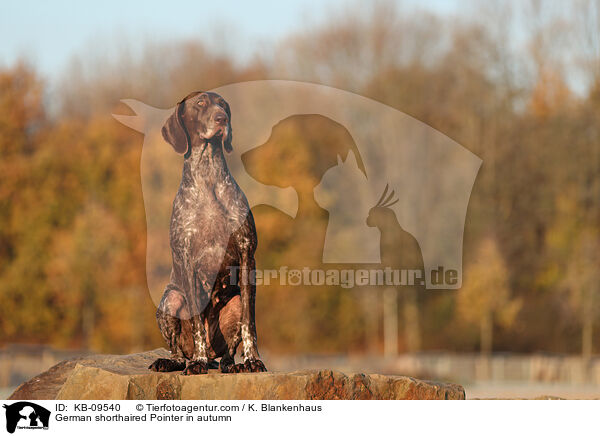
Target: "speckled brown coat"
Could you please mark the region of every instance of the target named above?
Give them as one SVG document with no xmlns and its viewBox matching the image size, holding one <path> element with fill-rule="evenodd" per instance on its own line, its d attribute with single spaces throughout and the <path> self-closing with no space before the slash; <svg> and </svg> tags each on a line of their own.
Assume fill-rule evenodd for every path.
<svg viewBox="0 0 600 436">
<path fill-rule="evenodd" d="M 214 93 L 197 92 L 189 95 L 181 101 L 162 129 L 164 139 L 185 156 L 181 184 L 174 200 L 170 228 L 170 240 L 173 262 L 170 282 L 167 286 L 157 311 L 158 325 L 172 353 L 172 359 L 157 359 L 149 368 L 160 372 L 180 370 L 185 374 L 205 374 L 210 364 L 220 357 L 220 369 L 224 372 L 266 371 L 257 351 L 255 321 L 255 285 L 246 281 L 231 281 L 231 272 L 236 270 L 251 271 L 255 268 L 254 254 L 257 246 L 257 236 L 253 217 L 246 198 L 228 170 L 223 150 L 232 151 L 231 113 L 229 106 L 222 97 Z M 235 364 L 234 357 L 241 341 L 244 364 Z"/>
</svg>

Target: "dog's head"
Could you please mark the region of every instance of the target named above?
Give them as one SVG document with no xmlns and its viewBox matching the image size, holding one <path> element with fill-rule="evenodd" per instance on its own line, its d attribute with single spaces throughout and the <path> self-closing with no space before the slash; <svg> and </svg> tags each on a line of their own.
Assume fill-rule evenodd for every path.
<svg viewBox="0 0 600 436">
<path fill-rule="evenodd" d="M 177 153 L 187 155 L 191 150 L 193 139 L 197 137 L 204 142 L 208 141 L 219 140 L 223 148 L 228 152 L 232 152 L 232 141 L 231 114 L 229 105 L 221 96 L 212 92 L 193 92 L 179 102 L 173 114 L 168 118 L 161 131 L 164 139 L 171 144 Z"/>
</svg>

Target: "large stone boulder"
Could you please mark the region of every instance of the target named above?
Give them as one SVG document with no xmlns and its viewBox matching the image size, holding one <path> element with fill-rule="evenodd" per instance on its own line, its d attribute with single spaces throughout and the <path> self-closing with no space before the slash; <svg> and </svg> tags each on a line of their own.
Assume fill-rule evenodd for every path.
<svg viewBox="0 0 600 436">
<path fill-rule="evenodd" d="M 18 387 L 9 400 L 38 400 L 45 399 L 78 400 L 168 399 L 263 400 L 344 399 L 465 399 L 465 390 L 459 385 L 418 380 L 410 377 L 356 374 L 346 374 L 331 370 L 317 370 L 280 373 L 222 374 L 215 369 L 205 375 L 183 376 L 179 372 L 167 373 L 155 373 L 146 368 L 157 358 L 170 356 L 165 349 L 129 355 L 97 355 L 62 362 Z"/>
</svg>

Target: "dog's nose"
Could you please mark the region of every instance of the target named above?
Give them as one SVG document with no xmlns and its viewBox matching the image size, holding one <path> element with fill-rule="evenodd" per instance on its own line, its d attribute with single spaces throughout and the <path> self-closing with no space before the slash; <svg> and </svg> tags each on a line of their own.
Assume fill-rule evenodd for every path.
<svg viewBox="0 0 600 436">
<path fill-rule="evenodd" d="M 226 115 L 222 113 L 219 113 L 214 116 L 214 120 L 217 124 L 221 125 L 225 124 L 227 120 L 227 116 Z"/>
</svg>

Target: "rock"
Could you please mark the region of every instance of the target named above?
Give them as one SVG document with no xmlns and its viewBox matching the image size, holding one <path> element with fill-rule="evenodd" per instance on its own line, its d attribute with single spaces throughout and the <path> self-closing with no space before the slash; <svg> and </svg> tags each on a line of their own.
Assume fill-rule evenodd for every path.
<svg viewBox="0 0 600 436">
<path fill-rule="evenodd" d="M 315 370 L 286 373 L 223 374 L 213 369 L 207 375 L 184 376 L 178 372 L 168 373 L 155 373 L 146 368 L 157 358 L 170 356 L 166 350 L 158 349 L 153 351 L 128 355 L 96 355 L 62 362 L 18 387 L 9 399 L 14 400 L 39 400 L 43 399 L 78 400 L 169 399 L 262 400 L 356 399 L 465 399 L 465 392 L 462 386 L 420 380 L 404 376 L 394 376 L 355 374 L 346 374 L 332 370 Z"/>
</svg>

